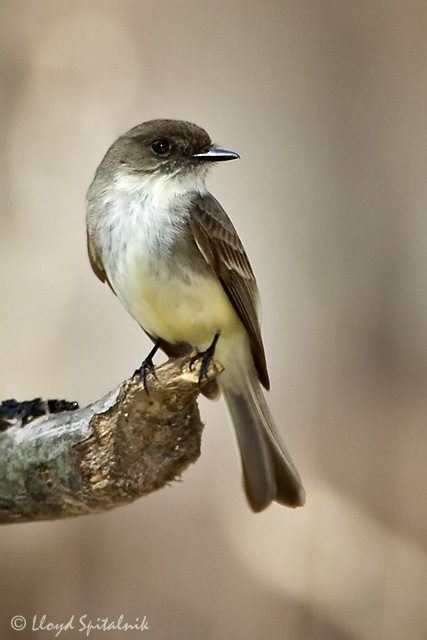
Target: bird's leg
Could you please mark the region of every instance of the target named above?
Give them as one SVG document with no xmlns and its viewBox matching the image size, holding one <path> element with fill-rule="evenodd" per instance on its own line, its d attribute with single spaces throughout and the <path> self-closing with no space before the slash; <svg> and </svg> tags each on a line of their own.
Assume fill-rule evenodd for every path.
<svg viewBox="0 0 427 640">
<path fill-rule="evenodd" d="M 147 373 L 149 373 L 156 377 L 153 361 L 153 358 L 159 348 L 161 343 L 161 339 L 158 339 L 154 346 L 142 363 L 140 367 L 135 371 L 134 375 L 140 375 L 143 381 L 146 392 L 149 393 L 147 383 Z"/>
<path fill-rule="evenodd" d="M 197 360 L 201 360 L 201 364 L 199 374 L 199 386 L 203 380 L 203 378 L 207 378 L 207 371 L 210 364 L 213 358 L 217 342 L 220 335 L 219 331 L 215 336 L 210 346 L 203 352 L 199 352 L 191 358 L 190 363 L 190 370 L 192 370 L 194 364 Z"/>
</svg>

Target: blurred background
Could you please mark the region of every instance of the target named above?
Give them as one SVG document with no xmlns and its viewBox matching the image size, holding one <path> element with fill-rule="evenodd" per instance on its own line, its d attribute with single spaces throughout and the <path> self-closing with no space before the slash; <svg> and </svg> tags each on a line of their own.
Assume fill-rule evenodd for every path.
<svg viewBox="0 0 427 640">
<path fill-rule="evenodd" d="M 33 615 L 58 623 L 87 614 L 87 619 L 123 617 L 129 624 L 148 616 L 147 637 L 177 640 L 243 638 L 342 640 L 413 640 L 427 637 L 427 392 L 427 220 L 424 209 L 427 196 L 427 4 L 416 0 L 215 0 L 2 0 L 0 7 L 0 353 L 0 398 L 58 397 L 89 403 L 112 389 L 138 366 L 151 344 L 107 288 L 91 272 L 85 246 L 85 192 L 106 149 L 117 135 L 145 119 L 167 117 L 191 120 L 206 128 L 216 142 L 240 153 L 242 161 L 214 168 L 208 185 L 231 216 L 246 247 L 258 279 L 263 306 L 263 332 L 272 382 L 269 404 L 303 478 L 308 504 L 297 512 L 274 505 L 262 514 L 252 515 L 244 498 L 235 441 L 223 404 L 200 401 L 205 428 L 201 458 L 171 487 L 108 514 L 65 521 L 7 526 L 0 530 L 0 637 L 17 638 L 9 619 L 20 613 L 29 621 L 20 638 L 53 637 L 53 632 L 30 631 Z M 97 632 L 89 637 L 123 637 L 123 632 Z M 64 638 L 83 635 L 76 630 L 63 633 Z"/>
</svg>

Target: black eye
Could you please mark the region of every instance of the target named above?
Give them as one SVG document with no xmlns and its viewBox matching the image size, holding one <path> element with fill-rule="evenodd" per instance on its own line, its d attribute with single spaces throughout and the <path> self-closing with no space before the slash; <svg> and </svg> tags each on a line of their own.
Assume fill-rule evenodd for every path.
<svg viewBox="0 0 427 640">
<path fill-rule="evenodd" d="M 157 154 L 162 155 L 166 154 L 169 151 L 170 147 L 169 141 L 166 139 L 158 139 L 153 142 L 152 141 L 151 147 L 153 151 Z"/>
</svg>

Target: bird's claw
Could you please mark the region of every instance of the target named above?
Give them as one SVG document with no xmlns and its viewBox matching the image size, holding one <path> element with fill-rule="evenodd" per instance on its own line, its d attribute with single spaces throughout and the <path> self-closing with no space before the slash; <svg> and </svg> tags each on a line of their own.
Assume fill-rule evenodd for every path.
<svg viewBox="0 0 427 640">
<path fill-rule="evenodd" d="M 149 394 L 147 382 L 147 375 L 148 373 L 154 376 L 157 381 L 157 378 L 153 362 L 153 358 L 159 348 L 161 340 L 157 340 L 154 346 L 148 355 L 144 360 L 139 368 L 134 372 L 134 376 L 138 375 L 142 378 L 145 390 L 148 396 Z"/>
<path fill-rule="evenodd" d="M 147 380 L 148 374 L 152 374 L 155 379 L 157 379 L 157 377 L 152 359 L 153 358 L 147 357 L 142 363 L 140 367 L 135 371 L 134 376 L 139 375 L 142 379 L 145 391 L 149 395 L 148 385 L 147 384 Z"/>
<path fill-rule="evenodd" d="M 220 334 L 216 334 L 214 339 L 212 343 L 205 351 L 196 353 L 191 359 L 189 365 L 190 372 L 194 367 L 196 361 L 200 360 L 201 362 L 199 373 L 198 382 L 199 386 L 201 385 L 204 379 L 208 381 L 208 377 L 207 373 L 209 368 L 209 366 L 214 356 L 216 344 Z"/>
</svg>

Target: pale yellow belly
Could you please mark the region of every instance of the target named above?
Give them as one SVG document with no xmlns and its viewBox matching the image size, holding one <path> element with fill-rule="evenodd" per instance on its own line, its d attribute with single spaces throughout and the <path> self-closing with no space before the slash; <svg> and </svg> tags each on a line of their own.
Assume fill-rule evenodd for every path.
<svg viewBox="0 0 427 640">
<path fill-rule="evenodd" d="M 120 300 L 143 329 L 153 336 L 161 338 L 171 343 L 186 342 L 200 350 L 207 348 L 211 343 L 216 333 L 221 332 L 223 338 L 241 330 L 242 325 L 220 282 L 214 274 L 199 273 L 197 269 L 185 272 L 185 278 L 180 274 L 174 275 L 174 270 L 154 269 L 133 252 L 128 251 L 123 265 L 112 284 Z"/>
</svg>

